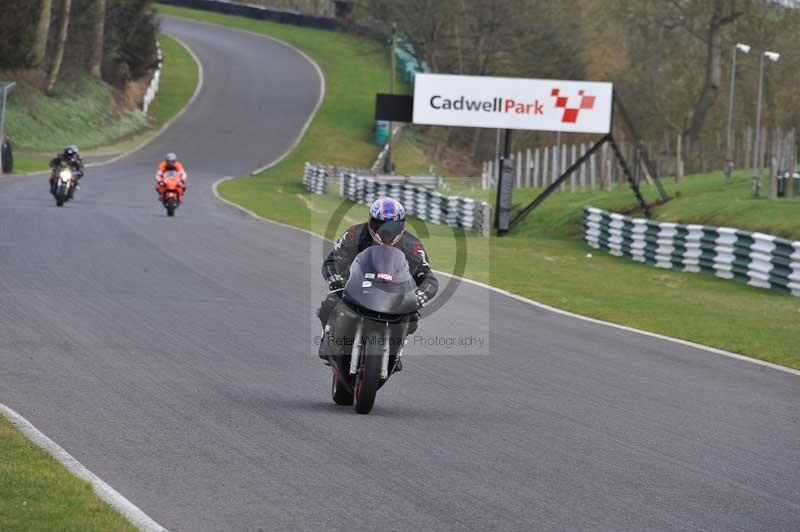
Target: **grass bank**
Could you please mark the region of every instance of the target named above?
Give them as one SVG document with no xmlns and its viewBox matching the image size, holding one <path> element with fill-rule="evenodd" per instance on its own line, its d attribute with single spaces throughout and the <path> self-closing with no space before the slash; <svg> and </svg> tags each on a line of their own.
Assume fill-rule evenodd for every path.
<svg viewBox="0 0 800 532">
<path fill-rule="evenodd" d="M 0 492 L 0 530 L 20 532 L 63 532 L 68 531 L 83 532 L 128 531 L 133 532 L 137 529 L 112 508 L 96 496 L 90 484 L 75 477 L 58 462 L 26 438 L 4 417 L 0 415 Z"/>
<path fill-rule="evenodd" d="M 800 300 L 705 275 L 687 274 L 658 269 L 591 250 L 580 239 L 580 205 L 589 204 L 614 210 L 626 210 L 636 205 L 627 187 L 612 192 L 562 193 L 553 196 L 511 236 L 503 238 L 467 238 L 468 258 L 464 275 L 573 312 L 705 344 L 794 367 L 800 367 L 796 341 L 800 334 Z M 308 195 L 300 181 L 305 160 L 364 167 L 370 163 L 378 149 L 370 144 L 373 94 L 383 90 L 389 69 L 385 55 L 370 50 L 375 46 L 352 36 L 171 7 L 158 7 L 162 12 L 270 35 L 293 44 L 311 56 L 325 72 L 328 90 L 324 103 L 303 141 L 283 162 L 255 177 L 231 180 L 220 186 L 221 195 L 266 217 L 324 234 L 335 211 L 344 203 L 339 197 Z M 733 184 L 725 185 L 720 173 L 687 178 L 679 186 L 668 182 L 670 192 L 681 197 L 655 211 L 663 219 L 735 226 L 800 237 L 800 218 L 796 213 L 799 199 L 788 202 L 749 201 L 746 174 L 737 174 Z M 450 228 L 414 223 L 415 231 L 422 234 L 437 270 L 454 271 L 455 244 Z M 350 209 L 335 230 L 366 218 L 366 207 L 345 203 Z M 419 157 L 416 169 L 426 169 L 430 164 L 420 150 L 408 145 L 400 155 L 409 161 Z M 491 200 L 492 192 L 471 190 L 450 178 L 451 190 Z M 517 191 L 517 201 L 521 204 L 535 196 L 536 190 Z M 655 200 L 655 192 L 645 187 L 645 195 Z"/>
<path fill-rule="evenodd" d="M 25 81 L 20 82 L 9 102 L 7 121 L 7 134 L 17 151 L 40 152 L 54 152 L 69 144 L 77 144 L 85 150 L 110 143 L 148 128 L 148 116 L 140 111 L 125 108 L 116 103 L 114 89 L 106 83 L 84 75 L 79 79 L 58 84 L 55 96 L 49 97 L 36 87 Z"/>
<path fill-rule="evenodd" d="M 50 157 L 26 154 L 21 156 L 18 152 L 37 152 L 56 153 L 69 144 L 78 144 L 84 156 L 120 153 L 133 149 L 145 141 L 180 111 L 190 101 L 199 80 L 199 69 L 190 52 L 176 40 L 161 33 L 159 39 L 164 56 L 164 63 L 159 91 L 147 115 L 137 110 L 115 108 L 113 90 L 105 83 L 86 77 L 76 82 L 60 86 L 56 97 L 51 98 L 27 84 L 21 82 L 10 99 L 7 120 L 7 131 L 15 150 L 15 172 L 22 173 L 47 170 Z"/>
</svg>

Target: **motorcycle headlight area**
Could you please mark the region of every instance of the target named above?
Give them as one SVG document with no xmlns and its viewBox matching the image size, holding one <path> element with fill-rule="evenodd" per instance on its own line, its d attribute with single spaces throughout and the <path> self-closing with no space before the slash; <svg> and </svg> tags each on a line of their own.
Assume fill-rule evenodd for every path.
<svg viewBox="0 0 800 532">
<path fill-rule="evenodd" d="M 70 180 L 72 177 L 71 171 L 67 170 L 62 170 L 59 174 L 60 179 L 65 182 Z"/>
</svg>

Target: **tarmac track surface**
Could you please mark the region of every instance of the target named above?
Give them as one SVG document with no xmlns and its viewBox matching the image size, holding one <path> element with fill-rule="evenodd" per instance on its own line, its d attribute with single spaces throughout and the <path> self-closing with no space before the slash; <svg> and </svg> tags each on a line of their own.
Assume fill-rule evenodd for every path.
<svg viewBox="0 0 800 532">
<path fill-rule="evenodd" d="M 373 415 L 359 416 L 329 401 L 330 374 L 313 355 L 314 306 L 323 296 L 317 240 L 300 232 L 254 220 L 216 199 L 210 186 L 222 176 L 240 175 L 282 155 L 300 131 L 320 95 L 316 70 L 296 52 L 269 39 L 166 17 L 163 28 L 188 44 L 203 62 L 206 84 L 195 103 L 166 133 L 141 152 L 108 166 L 91 170 L 77 199 L 59 210 L 46 192 L 46 177 L 22 177 L 0 182 L 0 398 L 161 524 L 174 531 L 334 530 L 757 531 L 800 531 L 800 389 L 796 376 L 691 348 L 554 314 L 471 285 L 464 285 L 419 328 L 423 338 L 484 338 L 481 350 L 410 345 L 405 368 L 379 394 Z M 174 219 L 167 219 L 152 190 L 153 168 L 166 150 L 178 152 L 192 174 L 187 200 Z"/>
</svg>

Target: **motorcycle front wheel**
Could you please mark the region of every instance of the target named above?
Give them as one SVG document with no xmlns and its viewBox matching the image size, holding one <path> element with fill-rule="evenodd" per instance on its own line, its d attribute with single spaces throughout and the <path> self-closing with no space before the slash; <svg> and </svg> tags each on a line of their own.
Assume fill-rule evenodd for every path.
<svg viewBox="0 0 800 532">
<path fill-rule="evenodd" d="M 334 402 L 338 405 L 348 406 L 353 405 L 354 399 L 353 393 L 349 390 L 341 382 L 335 369 L 333 372 L 333 378 L 331 394 Z"/>
<path fill-rule="evenodd" d="M 382 357 L 382 347 L 372 342 L 366 342 L 360 366 L 356 378 L 354 392 L 354 408 L 357 413 L 362 414 L 367 414 L 372 410 L 380 383 L 380 376 Z"/>
</svg>

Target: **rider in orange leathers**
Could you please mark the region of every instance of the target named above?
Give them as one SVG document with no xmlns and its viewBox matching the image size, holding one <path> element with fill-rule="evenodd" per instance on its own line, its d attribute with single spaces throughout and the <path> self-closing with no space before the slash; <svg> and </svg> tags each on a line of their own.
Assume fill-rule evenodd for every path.
<svg viewBox="0 0 800 532">
<path fill-rule="evenodd" d="M 182 164 L 178 161 L 175 153 L 168 153 L 165 158 L 165 160 L 161 162 L 155 177 L 156 181 L 156 189 L 159 194 L 159 199 L 163 202 L 163 193 L 165 189 L 163 179 L 164 175 L 170 171 L 175 172 L 180 180 L 180 186 L 178 187 L 179 201 L 183 202 L 183 197 L 186 187 L 186 183 L 187 175 Z"/>
</svg>

